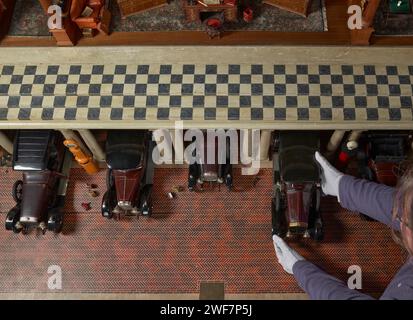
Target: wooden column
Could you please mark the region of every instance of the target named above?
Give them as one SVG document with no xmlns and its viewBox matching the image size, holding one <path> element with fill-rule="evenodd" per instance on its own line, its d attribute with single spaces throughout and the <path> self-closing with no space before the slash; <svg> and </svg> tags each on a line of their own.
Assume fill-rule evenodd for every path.
<svg viewBox="0 0 413 320">
<path fill-rule="evenodd" d="M 363 16 L 363 28 L 368 28 L 372 26 L 376 13 L 380 4 L 380 0 L 369 0 L 366 5 L 364 9 Z"/>
<path fill-rule="evenodd" d="M 380 4 L 380 0 L 368 0 L 365 4 L 363 9 L 362 24 L 362 30 L 351 30 L 351 45 L 369 45 L 371 36 L 374 31 L 374 29 L 372 26 L 377 10 Z M 349 0 L 348 5 L 361 5 L 361 0 Z"/>
<path fill-rule="evenodd" d="M 48 10 L 48 8 L 52 5 L 52 1 L 50 0 L 39 0 L 40 3 L 42 7 L 46 14 L 47 14 Z"/>
<path fill-rule="evenodd" d="M 10 154 L 14 153 L 13 152 L 13 143 L 4 133 L 0 131 L 0 146 L 6 151 Z"/>
</svg>

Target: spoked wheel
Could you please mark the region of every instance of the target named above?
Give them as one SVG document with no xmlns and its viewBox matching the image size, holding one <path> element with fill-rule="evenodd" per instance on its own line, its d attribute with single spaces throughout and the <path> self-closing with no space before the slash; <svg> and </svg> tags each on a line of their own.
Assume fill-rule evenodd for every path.
<svg viewBox="0 0 413 320">
<path fill-rule="evenodd" d="M 281 190 L 277 189 L 274 197 L 272 200 L 272 234 L 283 238 L 286 236 L 287 232 L 287 223 L 285 215 L 283 202 L 281 194 Z"/>
<path fill-rule="evenodd" d="M 20 203 L 22 199 L 23 187 L 23 181 L 21 180 L 17 180 L 13 185 L 12 194 L 13 198 L 16 203 Z"/>
<path fill-rule="evenodd" d="M 113 218 L 114 210 L 116 206 L 116 194 L 113 189 L 112 187 L 111 189 L 107 190 L 104 195 L 102 200 L 102 204 L 101 211 L 102 216 L 108 219 L 112 219 Z"/>
<path fill-rule="evenodd" d="M 20 233 L 22 230 L 22 228 L 18 228 L 16 225 L 19 220 L 20 214 L 20 209 L 17 207 L 15 207 L 9 211 L 6 217 L 5 226 L 6 230 L 12 231 L 15 233 Z"/>
</svg>

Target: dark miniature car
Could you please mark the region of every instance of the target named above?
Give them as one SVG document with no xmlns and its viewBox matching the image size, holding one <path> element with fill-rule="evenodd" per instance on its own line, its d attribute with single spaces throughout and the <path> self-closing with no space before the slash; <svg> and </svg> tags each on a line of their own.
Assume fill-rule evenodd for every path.
<svg viewBox="0 0 413 320">
<path fill-rule="evenodd" d="M 8 212 L 5 225 L 6 229 L 17 233 L 21 232 L 26 233 L 31 229 L 38 228 L 44 233 L 48 230 L 57 233 L 61 231 L 63 223 L 63 214 L 62 210 L 66 192 L 69 172 L 71 167 L 72 158 L 70 154 L 63 145 L 63 138 L 59 132 L 51 130 L 18 130 L 14 141 L 13 164 L 13 170 L 19 171 L 23 171 L 23 179 L 15 182 L 13 188 L 13 197 L 17 205 Z"/>
<path fill-rule="evenodd" d="M 145 130 L 112 130 L 108 132 L 106 144 L 106 161 L 109 169 L 107 175 L 107 190 L 103 197 L 102 204 L 102 215 L 110 220 L 115 213 L 120 217 L 121 212 L 126 216 L 150 215 L 152 211 L 152 193 L 154 169 L 154 164 L 152 158 L 152 153 L 156 143 L 151 140 L 151 133 Z"/>
<path fill-rule="evenodd" d="M 393 133 L 395 132 L 367 132 L 361 137 L 359 145 L 360 147 L 357 155 L 359 167 L 359 174 L 362 178 L 391 186 L 396 186 L 399 177 L 401 173 L 400 168 L 401 164 L 406 160 L 411 149 L 412 135 L 407 132 Z"/>
<path fill-rule="evenodd" d="M 310 237 L 318 241 L 323 239 L 323 225 L 320 210 L 320 199 L 321 195 L 320 182 L 320 175 L 319 168 L 315 160 L 315 152 L 319 150 L 320 144 L 318 134 L 313 132 L 303 132 L 283 131 L 276 134 L 273 140 L 274 151 L 273 156 L 274 192 L 272 203 L 272 233 L 282 237 L 301 236 L 306 237 Z"/>
<path fill-rule="evenodd" d="M 203 159 L 198 156 L 195 162 L 189 165 L 188 182 L 188 189 L 193 192 L 198 184 L 201 186 L 205 183 L 210 183 L 225 184 L 230 191 L 233 186 L 232 165 L 230 162 L 230 139 L 227 137 L 226 142 L 225 157 L 224 161 L 219 161 L 218 143 L 215 139 L 215 143 L 207 143 L 207 139 L 205 137 L 204 144 L 204 155 Z M 207 159 L 207 155 L 212 153 L 213 151 L 215 155 L 215 161 L 212 163 L 208 163 Z"/>
</svg>

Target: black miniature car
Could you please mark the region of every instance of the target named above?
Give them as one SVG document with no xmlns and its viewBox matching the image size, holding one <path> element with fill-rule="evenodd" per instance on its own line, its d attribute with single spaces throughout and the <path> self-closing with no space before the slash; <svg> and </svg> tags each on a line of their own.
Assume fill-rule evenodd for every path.
<svg viewBox="0 0 413 320">
<path fill-rule="evenodd" d="M 143 130 L 110 130 L 108 134 L 106 145 L 106 161 L 109 168 L 107 178 L 107 190 L 103 197 L 102 204 L 102 216 L 111 219 L 115 213 L 119 217 L 122 212 L 127 216 L 137 216 L 140 214 L 148 216 L 152 213 L 152 194 L 154 170 L 154 165 L 152 157 L 152 153 L 155 146 L 155 142 L 151 140 L 151 136 L 150 132 Z"/>
<path fill-rule="evenodd" d="M 400 165 L 408 158 L 408 154 L 411 150 L 412 136 L 409 132 L 402 132 L 398 133 L 390 132 L 367 132 L 362 135 L 359 142 L 359 150 L 357 155 L 359 168 L 359 174 L 362 178 L 391 186 L 396 186 L 400 173 Z"/>
<path fill-rule="evenodd" d="M 272 233 L 282 237 L 299 236 L 310 237 L 318 241 L 323 239 L 323 224 L 320 212 L 320 199 L 321 195 L 319 167 L 315 159 L 315 152 L 319 150 L 320 145 L 318 133 L 312 132 L 283 131 L 275 134 L 273 141 L 273 162 L 274 184 L 274 193 L 272 201 Z"/>
<path fill-rule="evenodd" d="M 205 183 L 210 183 L 225 184 L 230 191 L 233 186 L 232 165 L 230 159 L 230 139 L 226 137 L 226 151 L 224 157 L 225 157 L 224 161 L 220 161 L 217 138 L 212 144 L 207 142 L 207 138 L 205 136 L 204 143 L 204 155 L 203 159 L 196 155 L 196 161 L 189 165 L 188 182 L 188 187 L 189 191 L 195 191 L 197 184 L 201 186 Z M 212 163 L 207 163 L 208 153 L 215 152 L 215 161 Z"/>
<path fill-rule="evenodd" d="M 51 130 L 18 130 L 14 141 L 13 164 L 13 170 L 23 172 L 23 179 L 15 182 L 12 191 L 13 197 L 16 202 L 15 207 L 10 210 L 7 215 L 5 225 L 6 229 L 17 233 L 21 232 L 26 233 L 31 229 L 39 228 L 44 233 L 48 230 L 58 233 L 61 231 L 63 223 L 63 214 L 62 210 L 64 202 L 72 159 L 71 154 L 67 152 L 63 144 L 63 138 L 59 132 Z"/>
</svg>

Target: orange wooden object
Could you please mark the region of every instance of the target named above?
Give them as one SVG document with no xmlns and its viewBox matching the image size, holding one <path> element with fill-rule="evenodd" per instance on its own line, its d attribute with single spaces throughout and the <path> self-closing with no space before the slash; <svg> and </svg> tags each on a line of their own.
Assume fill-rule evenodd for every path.
<svg viewBox="0 0 413 320">
<path fill-rule="evenodd" d="M 92 157 L 86 154 L 79 146 L 75 140 L 66 140 L 65 139 L 64 144 L 74 156 L 79 165 L 85 170 L 85 172 L 91 175 L 97 173 L 99 170 L 98 166 Z"/>
</svg>

